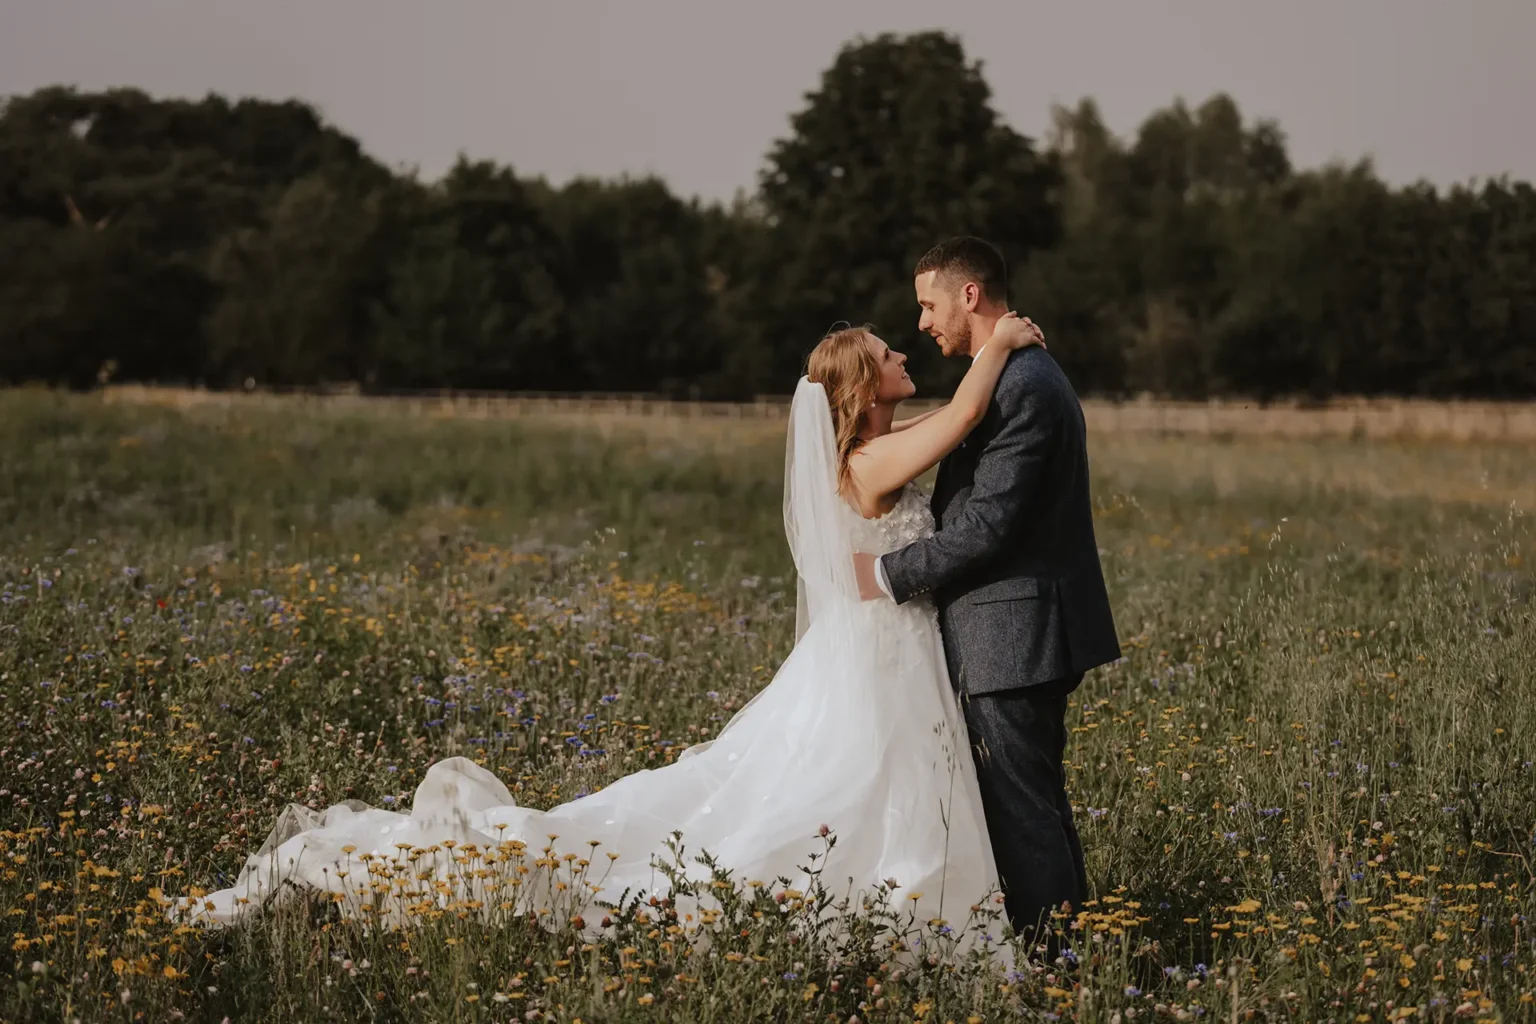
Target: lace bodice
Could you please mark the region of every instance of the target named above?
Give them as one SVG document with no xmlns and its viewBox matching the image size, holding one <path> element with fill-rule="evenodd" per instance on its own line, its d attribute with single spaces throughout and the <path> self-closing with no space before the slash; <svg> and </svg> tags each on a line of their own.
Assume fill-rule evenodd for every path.
<svg viewBox="0 0 1536 1024">
<path fill-rule="evenodd" d="M 920 488 L 909 484 L 904 489 L 895 506 L 887 514 L 875 519 L 860 519 L 855 528 L 855 538 L 857 549 L 876 554 L 883 554 L 900 548 L 912 542 L 933 535 L 935 524 L 929 505 L 929 498 Z"/>
</svg>

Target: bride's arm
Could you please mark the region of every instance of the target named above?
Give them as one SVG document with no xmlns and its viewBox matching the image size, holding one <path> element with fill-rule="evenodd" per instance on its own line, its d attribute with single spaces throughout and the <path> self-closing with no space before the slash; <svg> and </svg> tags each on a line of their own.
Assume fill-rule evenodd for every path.
<svg viewBox="0 0 1536 1024">
<path fill-rule="evenodd" d="M 915 416 L 900 420 L 893 421 L 890 428 L 892 433 L 900 432 L 922 423 L 938 413 L 942 409 L 933 409 Z"/>
<path fill-rule="evenodd" d="M 855 452 L 848 465 L 858 500 L 865 508 L 920 476 L 956 447 L 983 418 L 1007 360 L 1015 349 L 1040 343 L 1034 326 L 1011 315 L 1000 321 L 992 338 L 974 361 L 949 404 L 924 416 L 899 433 L 890 433 L 871 440 Z"/>
</svg>

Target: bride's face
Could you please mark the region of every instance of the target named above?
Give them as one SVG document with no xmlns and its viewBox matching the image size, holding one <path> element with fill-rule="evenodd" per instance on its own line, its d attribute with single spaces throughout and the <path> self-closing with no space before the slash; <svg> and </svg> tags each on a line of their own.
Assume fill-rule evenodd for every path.
<svg viewBox="0 0 1536 1024">
<path fill-rule="evenodd" d="M 908 359 L 905 355 L 890 348 L 884 341 L 869 333 L 866 343 L 880 367 L 880 375 L 875 401 L 880 403 L 895 404 L 914 395 L 916 387 L 904 368 Z"/>
</svg>

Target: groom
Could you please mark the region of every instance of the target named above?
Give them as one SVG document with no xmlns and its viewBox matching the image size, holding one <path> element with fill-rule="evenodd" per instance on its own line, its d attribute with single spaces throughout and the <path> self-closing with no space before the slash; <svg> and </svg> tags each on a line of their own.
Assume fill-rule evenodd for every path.
<svg viewBox="0 0 1536 1024">
<path fill-rule="evenodd" d="M 1043 922 L 1065 902 L 1079 908 L 1088 895 L 1083 856 L 1064 785 L 1067 698 L 1089 669 L 1116 660 L 1120 653 L 1093 529 L 1083 414 L 1070 383 L 1044 347 L 1031 346 L 1012 353 L 984 420 L 940 465 L 931 505 L 939 528 L 933 536 L 880 557 L 855 556 L 862 597 L 903 602 L 929 592 L 936 598 L 950 677 L 962 696 L 990 836 L 1011 922 L 1020 932 Z M 1006 267 L 999 251 L 981 239 L 964 237 L 942 242 L 921 259 L 914 270 L 921 329 L 932 336 L 946 357 L 977 356 L 1007 310 Z"/>
</svg>

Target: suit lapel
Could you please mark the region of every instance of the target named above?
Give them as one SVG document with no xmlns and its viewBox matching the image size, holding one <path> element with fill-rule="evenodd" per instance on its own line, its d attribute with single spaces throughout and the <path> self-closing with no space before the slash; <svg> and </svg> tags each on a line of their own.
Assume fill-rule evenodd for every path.
<svg viewBox="0 0 1536 1024">
<path fill-rule="evenodd" d="M 936 524 L 941 524 L 943 512 L 948 499 L 948 480 L 953 472 L 953 460 L 957 454 L 953 451 L 943 458 L 940 462 L 933 492 L 930 498 L 930 509 Z"/>
<path fill-rule="evenodd" d="M 931 509 L 938 527 L 942 529 L 943 515 L 957 488 L 956 476 L 961 473 L 962 479 L 973 474 L 980 450 L 984 448 L 989 438 L 990 424 L 985 420 L 953 450 L 941 460 L 931 502 Z"/>
</svg>

